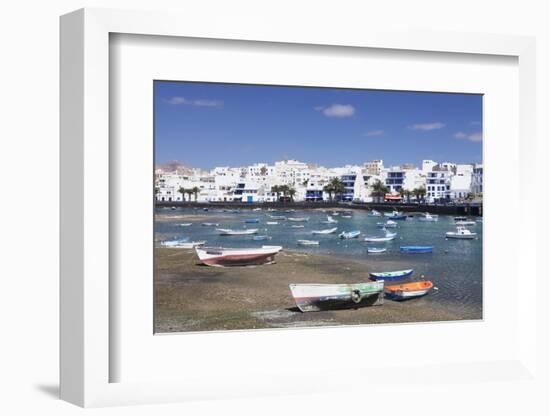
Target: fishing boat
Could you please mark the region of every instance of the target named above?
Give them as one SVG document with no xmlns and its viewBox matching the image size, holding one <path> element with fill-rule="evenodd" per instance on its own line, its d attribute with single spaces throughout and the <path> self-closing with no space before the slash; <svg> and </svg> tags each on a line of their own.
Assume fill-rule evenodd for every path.
<svg viewBox="0 0 550 416">
<path fill-rule="evenodd" d="M 206 244 L 206 241 L 193 241 L 189 242 L 182 242 L 179 244 L 169 246 L 172 248 L 192 249 L 194 249 L 193 248 L 202 246 Z"/>
<path fill-rule="evenodd" d="M 390 213 L 384 213 L 384 216 L 390 218 L 394 220 L 406 220 L 407 216 L 401 213 L 400 213 L 396 210 L 395 210 Z"/>
<path fill-rule="evenodd" d="M 173 206 L 172 205 L 171 210 L 176 210 L 176 208 L 177 207 Z"/>
<path fill-rule="evenodd" d="M 474 221 L 467 220 L 465 221 L 457 221 L 456 220 L 455 225 L 460 226 L 475 226 L 476 224 L 476 222 Z"/>
<path fill-rule="evenodd" d="M 205 247 L 194 247 L 200 261 L 205 265 L 217 267 L 226 267 L 247 266 L 273 263 L 275 255 L 282 250 L 282 246 L 263 246 L 260 248 L 227 248 Z"/>
<path fill-rule="evenodd" d="M 343 232 L 339 234 L 339 237 L 342 239 L 348 239 L 357 238 L 361 233 L 360 231 L 356 230 L 355 231 Z"/>
<path fill-rule="evenodd" d="M 266 235 L 256 235 L 251 238 L 255 241 L 258 241 L 269 240 L 273 237 Z"/>
<path fill-rule="evenodd" d="M 274 220 L 285 220 L 286 218 L 285 216 L 269 215 L 268 214 L 269 218 L 270 218 Z"/>
<path fill-rule="evenodd" d="M 291 225 L 291 228 L 303 228 L 306 226 L 302 225 Z"/>
<path fill-rule="evenodd" d="M 426 212 L 426 213 L 419 217 L 419 221 L 430 222 L 437 222 L 438 220 L 438 215 L 431 215 L 430 213 Z"/>
<path fill-rule="evenodd" d="M 327 220 L 326 221 L 322 221 L 322 223 L 327 224 L 334 224 L 338 222 L 339 221 L 334 220 L 331 216 L 327 216 Z"/>
<path fill-rule="evenodd" d="M 177 247 L 180 245 L 189 241 L 189 239 L 188 237 L 184 237 L 179 239 L 166 241 L 161 242 L 161 245 L 167 247 Z"/>
<path fill-rule="evenodd" d="M 319 241 L 311 240 L 297 240 L 297 244 L 302 245 L 319 245 Z"/>
<path fill-rule="evenodd" d="M 378 211 L 373 209 L 373 211 L 372 209 L 368 215 L 369 216 L 375 217 L 379 217 L 383 215 Z"/>
<path fill-rule="evenodd" d="M 430 281 L 419 281 L 417 282 L 407 283 L 396 285 L 385 286 L 384 290 L 387 297 L 394 300 L 402 300 L 414 298 L 426 295 L 433 287 L 433 283 Z"/>
<path fill-rule="evenodd" d="M 445 233 L 446 238 L 459 239 L 475 239 L 477 235 L 478 234 L 467 229 L 463 226 L 457 226 L 456 231 L 452 232 L 446 232 L 446 235 Z"/>
<path fill-rule="evenodd" d="M 250 219 L 245 219 L 244 223 L 259 223 L 259 219 L 255 218 L 248 218 Z"/>
<path fill-rule="evenodd" d="M 387 251 L 387 249 L 385 248 L 370 247 L 372 248 L 367 248 L 367 253 L 372 254 L 383 253 Z"/>
<path fill-rule="evenodd" d="M 295 302 L 300 311 L 307 312 L 347 308 L 357 308 L 365 306 L 383 305 L 383 293 L 384 285 L 382 281 L 369 282 L 352 284 L 290 284 L 289 287 Z"/>
<path fill-rule="evenodd" d="M 225 236 L 235 236 L 250 235 L 258 233 L 258 229 L 247 229 L 241 230 L 223 229 L 219 228 L 215 230 L 220 231 L 220 235 Z"/>
<path fill-rule="evenodd" d="M 187 227 L 192 225 L 192 223 L 182 223 L 178 225 L 182 227 Z"/>
<path fill-rule="evenodd" d="M 397 228 L 397 224 L 395 221 L 389 220 L 384 223 L 385 222 L 378 222 L 377 225 L 378 227 L 385 228 Z"/>
<path fill-rule="evenodd" d="M 203 226 L 219 226 L 219 224 L 218 223 L 204 222 L 200 224 Z"/>
<path fill-rule="evenodd" d="M 395 238 L 397 234 L 396 233 L 392 233 L 386 230 L 385 231 L 385 235 L 381 237 L 365 237 L 364 241 L 367 242 L 386 242 L 391 241 Z"/>
<path fill-rule="evenodd" d="M 331 234 L 335 233 L 337 231 L 337 227 L 335 227 L 333 228 L 321 230 L 315 230 L 310 233 L 314 234 L 318 234 L 322 235 Z"/>
<path fill-rule="evenodd" d="M 265 223 L 268 225 L 278 225 L 279 223 L 275 221 L 269 221 Z"/>
<path fill-rule="evenodd" d="M 405 279 L 413 274 L 413 269 L 408 269 L 404 270 L 388 272 L 370 272 L 370 278 L 373 280 L 392 281 Z"/>
<path fill-rule="evenodd" d="M 305 222 L 309 221 L 309 217 L 290 217 L 289 216 L 288 221 L 297 222 Z"/>
<path fill-rule="evenodd" d="M 434 250 L 432 246 L 400 246 L 400 251 L 404 253 L 430 253 Z"/>
</svg>

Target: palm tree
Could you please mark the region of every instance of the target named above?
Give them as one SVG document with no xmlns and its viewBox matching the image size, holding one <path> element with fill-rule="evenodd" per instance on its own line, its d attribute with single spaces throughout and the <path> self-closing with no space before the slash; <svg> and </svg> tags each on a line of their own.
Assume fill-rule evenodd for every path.
<svg viewBox="0 0 550 416">
<path fill-rule="evenodd" d="M 200 189 L 196 186 L 191 189 L 192 193 L 193 192 L 195 200 L 195 202 L 197 202 L 198 196 L 199 191 L 200 193 Z"/>
<path fill-rule="evenodd" d="M 276 194 L 277 202 L 279 202 L 279 195 L 281 192 L 281 187 L 279 185 L 275 185 L 271 187 L 271 192 L 275 193 Z"/>
<path fill-rule="evenodd" d="M 426 188 L 422 186 L 423 187 L 418 188 L 418 192 L 421 199 L 424 203 L 426 192 Z"/>
<path fill-rule="evenodd" d="M 288 185 L 283 185 L 279 187 L 280 192 L 282 192 L 283 196 L 283 201 L 286 202 L 286 197 L 289 192 L 289 188 L 290 189 Z"/>
<path fill-rule="evenodd" d="M 186 189 L 185 191 L 188 195 L 188 201 L 191 201 L 191 197 L 193 194 L 193 189 Z"/>
<path fill-rule="evenodd" d="M 378 180 L 373 184 L 371 185 L 372 193 L 377 199 L 379 203 L 381 202 L 381 198 L 388 192 L 388 188 L 379 180 Z"/>
<path fill-rule="evenodd" d="M 408 189 L 406 190 L 405 191 L 405 195 L 407 199 L 407 203 L 410 203 L 410 198 L 412 194 L 412 192 Z"/>
<path fill-rule="evenodd" d="M 336 196 L 340 195 L 340 200 L 342 195 L 346 192 L 346 189 L 344 184 L 341 180 L 340 178 L 334 177 L 330 182 L 330 184 L 334 193 Z"/>
<path fill-rule="evenodd" d="M 333 193 L 334 189 L 330 183 L 329 183 L 323 187 L 323 192 L 325 192 L 329 194 L 329 199 L 331 203 L 333 199 Z"/>
<path fill-rule="evenodd" d="M 187 191 L 185 188 L 181 187 L 180 187 L 177 192 L 182 194 L 182 200 L 185 201 L 185 194 Z"/>
<path fill-rule="evenodd" d="M 294 197 L 296 193 L 296 190 L 294 188 L 290 187 L 288 190 L 288 195 L 289 193 L 290 199 L 293 203 L 294 201 Z"/>
<path fill-rule="evenodd" d="M 405 197 L 406 192 L 404 188 L 402 187 L 401 187 L 398 192 L 399 192 L 400 197 L 403 199 L 404 195 Z"/>
</svg>

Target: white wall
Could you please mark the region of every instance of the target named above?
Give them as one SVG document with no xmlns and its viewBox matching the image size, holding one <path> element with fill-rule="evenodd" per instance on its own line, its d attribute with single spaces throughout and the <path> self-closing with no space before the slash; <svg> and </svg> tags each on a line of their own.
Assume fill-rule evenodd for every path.
<svg viewBox="0 0 550 416">
<path fill-rule="evenodd" d="M 242 15 L 251 16 L 260 26 L 263 20 L 279 21 L 282 29 L 287 25 L 301 25 L 306 32 L 311 24 L 326 25 L 327 34 L 340 30 L 355 30 L 359 37 L 364 25 L 380 25 L 387 29 L 417 27 L 439 30 L 537 35 L 537 70 L 539 155 L 548 154 L 548 142 L 541 139 L 550 137 L 550 126 L 544 115 L 550 113 L 550 29 L 545 1 L 466 0 L 455 2 L 437 0 L 351 1 L 248 1 L 114 0 L 20 0 L 3 2 L 0 8 L 0 36 L 2 48 L 0 111 L 2 115 L 0 142 L 1 190 L 12 189 L 14 180 L 33 183 L 33 202 L 16 204 L 2 200 L 0 217 L 2 236 L 0 254 L 2 341 L 0 348 L 1 387 L 0 413 L 7 415 L 40 414 L 70 415 L 83 413 L 78 408 L 55 400 L 58 376 L 58 37 L 58 16 L 84 6 L 148 9 L 167 9 L 196 14 L 207 25 L 213 24 L 213 18 L 233 19 Z M 446 390 L 434 384 L 432 391 L 413 391 L 400 397 L 401 403 L 423 397 L 420 415 L 441 414 L 441 408 L 448 415 L 481 414 L 522 414 L 541 415 L 549 410 L 542 402 L 550 389 L 532 392 L 529 382 L 519 386 L 503 383 L 488 383 L 481 388 L 459 383 Z M 358 412 L 358 399 L 338 391 L 334 394 L 305 397 L 276 397 L 253 400 L 238 400 L 131 408 L 100 409 L 93 411 L 93 415 L 201 415 L 287 415 L 305 412 L 318 415 Z M 369 413 L 396 414 L 388 402 L 373 400 L 369 407 Z M 543 367 L 548 371 L 548 330 L 539 333 L 545 342 L 540 352 Z M 540 302 L 540 326 L 548 327 L 549 303 Z M 542 235 L 549 223 L 542 221 L 538 224 Z M 547 292 L 548 284 L 546 280 L 539 292 Z M 379 350 L 375 356 L 384 358 Z M 39 244 L 29 244 L 31 239 Z"/>
</svg>

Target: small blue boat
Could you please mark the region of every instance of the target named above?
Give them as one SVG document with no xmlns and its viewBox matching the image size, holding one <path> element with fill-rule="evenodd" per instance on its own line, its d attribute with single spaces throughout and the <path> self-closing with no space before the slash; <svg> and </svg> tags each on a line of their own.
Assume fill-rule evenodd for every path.
<svg viewBox="0 0 550 416">
<path fill-rule="evenodd" d="M 268 240 L 272 238 L 271 237 L 266 235 L 255 235 L 257 236 L 253 236 L 253 240 L 258 241 Z"/>
<path fill-rule="evenodd" d="M 245 223 L 259 223 L 259 219 L 255 218 L 248 218 L 250 219 L 245 219 Z"/>
<path fill-rule="evenodd" d="M 369 277 L 373 280 L 383 280 L 388 281 L 397 280 L 401 280 L 412 275 L 413 273 L 413 269 L 404 270 L 389 272 L 371 272 Z"/>
<path fill-rule="evenodd" d="M 404 253 L 430 253 L 434 250 L 432 246 L 400 246 L 400 251 Z"/>
</svg>

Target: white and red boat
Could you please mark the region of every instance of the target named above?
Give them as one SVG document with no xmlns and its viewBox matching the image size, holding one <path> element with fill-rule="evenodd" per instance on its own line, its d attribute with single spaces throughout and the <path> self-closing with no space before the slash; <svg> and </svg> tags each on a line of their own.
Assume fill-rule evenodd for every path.
<svg viewBox="0 0 550 416">
<path fill-rule="evenodd" d="M 197 255 L 202 263 L 209 266 L 222 267 L 247 266 L 273 263 L 275 255 L 282 250 L 282 246 L 263 246 L 260 248 L 230 248 L 208 247 L 195 247 Z"/>
</svg>

